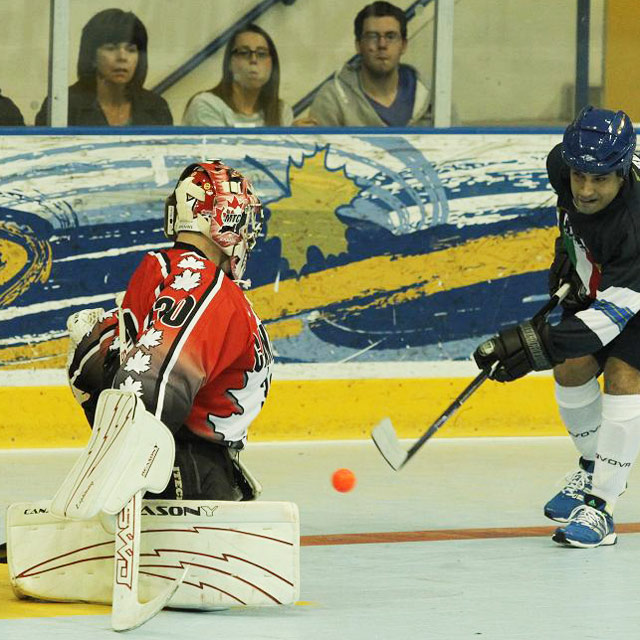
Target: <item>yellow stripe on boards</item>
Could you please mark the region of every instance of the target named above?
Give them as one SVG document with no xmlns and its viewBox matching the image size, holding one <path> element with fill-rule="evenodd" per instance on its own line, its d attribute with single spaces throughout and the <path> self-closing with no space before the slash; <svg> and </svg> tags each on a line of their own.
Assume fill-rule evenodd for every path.
<svg viewBox="0 0 640 640">
<path fill-rule="evenodd" d="M 250 442 L 296 440 L 357 439 L 368 438 L 372 427 L 385 416 L 390 417 L 400 437 L 416 438 L 439 416 L 471 379 L 461 378 L 413 378 L 409 379 L 306 380 L 276 380 L 264 409 L 252 426 L 250 432 Z M 520 436 L 565 435 L 554 400 L 552 378 L 533 376 L 508 384 L 487 381 L 442 429 L 437 437 Z M 90 430 L 83 413 L 66 387 L 0 387 L 0 448 L 82 447 L 89 440 Z"/>
<path fill-rule="evenodd" d="M 69 388 L 56 386 L 38 387 L 0 387 L 0 448 L 82 447 L 89 441 L 90 429 L 82 410 L 75 400 Z"/>
<path fill-rule="evenodd" d="M 268 401 L 251 428 L 251 441 L 273 440 L 356 439 L 369 438 L 371 429 L 384 417 L 390 417 L 400 438 L 417 438 L 441 414 L 471 380 L 462 378 L 442 379 L 388 379 L 275 381 Z M 553 392 L 552 377 L 530 377 L 506 385 L 489 381 L 474 394 L 439 432 L 438 437 L 536 436 L 567 435 L 559 419 Z"/>
</svg>

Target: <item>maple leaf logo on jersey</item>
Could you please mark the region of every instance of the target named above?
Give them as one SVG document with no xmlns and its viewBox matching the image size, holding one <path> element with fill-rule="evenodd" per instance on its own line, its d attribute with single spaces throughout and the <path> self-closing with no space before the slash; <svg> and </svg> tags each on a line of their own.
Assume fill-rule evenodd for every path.
<svg viewBox="0 0 640 640">
<path fill-rule="evenodd" d="M 203 261 L 196 258 L 192 256 L 187 257 L 182 259 L 178 264 L 178 268 L 199 270 L 205 268 L 205 264 Z"/>
<path fill-rule="evenodd" d="M 140 345 L 148 349 L 158 346 L 162 341 L 163 332 L 150 327 L 140 338 L 138 342 Z"/>
<path fill-rule="evenodd" d="M 174 277 L 174 281 L 171 285 L 171 289 L 189 291 L 200 285 L 201 275 L 188 269 Z"/>
<path fill-rule="evenodd" d="M 124 366 L 124 370 L 140 374 L 145 373 L 150 367 L 151 356 L 140 351 L 138 351 L 128 358 Z"/>
<path fill-rule="evenodd" d="M 132 376 L 128 376 L 119 386 L 119 389 L 123 391 L 127 391 L 135 393 L 137 396 L 141 396 L 142 392 L 142 383 L 133 379 Z"/>
</svg>

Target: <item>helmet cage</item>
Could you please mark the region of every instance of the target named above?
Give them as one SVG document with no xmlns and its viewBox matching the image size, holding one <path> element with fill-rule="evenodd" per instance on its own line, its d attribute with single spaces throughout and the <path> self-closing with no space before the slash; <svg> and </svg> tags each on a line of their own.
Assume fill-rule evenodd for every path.
<svg viewBox="0 0 640 640">
<path fill-rule="evenodd" d="M 179 232 L 186 231 L 200 233 L 208 237 L 230 258 L 229 262 L 232 278 L 237 280 L 242 278 L 249 254 L 254 247 L 262 230 L 262 206 L 249 181 L 237 171 L 218 161 L 209 161 L 202 163 L 189 165 L 182 173 L 172 194 L 166 199 L 164 232 L 168 238 L 174 239 Z"/>
<path fill-rule="evenodd" d="M 563 136 L 562 155 L 564 162 L 571 168 L 582 173 L 603 174 L 617 172 L 624 176 L 629 173 L 636 145 L 636 135 L 629 117 L 622 111 L 615 112 L 588 106 L 583 109 L 573 123 L 568 126 Z"/>
</svg>

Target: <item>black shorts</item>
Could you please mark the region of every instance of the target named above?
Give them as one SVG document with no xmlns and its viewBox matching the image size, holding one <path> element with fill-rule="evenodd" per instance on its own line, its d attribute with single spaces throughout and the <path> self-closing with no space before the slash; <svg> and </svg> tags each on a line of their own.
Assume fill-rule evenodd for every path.
<svg viewBox="0 0 640 640">
<path fill-rule="evenodd" d="M 176 445 L 176 452 L 171 480 L 165 489 L 161 494 L 146 493 L 145 498 L 150 499 L 195 500 L 228 500 L 235 501 L 253 499 L 248 493 L 245 479 L 234 460 L 237 452 L 229 449 L 229 447 L 199 438 L 183 427 L 174 437 Z"/>
<path fill-rule="evenodd" d="M 593 354 L 599 365 L 601 371 L 603 371 L 607 360 L 611 357 L 618 358 L 636 369 L 640 370 L 640 314 L 637 314 L 626 324 L 622 332 L 613 340 L 601 349 Z"/>
</svg>

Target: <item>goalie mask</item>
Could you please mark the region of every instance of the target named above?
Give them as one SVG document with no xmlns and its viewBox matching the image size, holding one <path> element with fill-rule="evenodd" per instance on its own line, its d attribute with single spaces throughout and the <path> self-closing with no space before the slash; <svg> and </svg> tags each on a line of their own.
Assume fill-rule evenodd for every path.
<svg viewBox="0 0 640 640">
<path fill-rule="evenodd" d="M 190 165 L 183 171 L 172 194 L 166 199 L 164 227 L 165 235 L 172 240 L 182 231 L 198 232 L 208 237 L 229 257 L 230 273 L 233 280 L 240 280 L 243 275 L 249 254 L 254 247 L 262 227 L 262 206 L 250 183 L 241 173 L 217 160 Z"/>
</svg>

